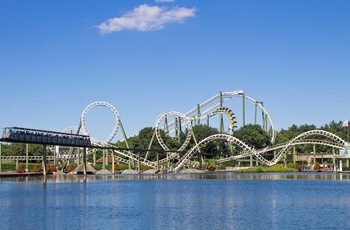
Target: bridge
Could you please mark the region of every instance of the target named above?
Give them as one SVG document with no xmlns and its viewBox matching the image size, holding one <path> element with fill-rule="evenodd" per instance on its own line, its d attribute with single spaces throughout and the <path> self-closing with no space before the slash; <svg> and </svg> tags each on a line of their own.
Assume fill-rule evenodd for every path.
<svg viewBox="0 0 350 230">
<path fill-rule="evenodd" d="M 247 96 L 242 89 L 231 92 L 222 92 L 199 104 L 189 111 L 184 113 L 173 111 L 160 114 L 156 121 L 154 134 L 144 157 L 140 156 L 139 152 L 129 146 L 125 132 L 118 112 L 113 105 L 102 101 L 93 102 L 84 109 L 80 118 L 81 123 L 78 127 L 74 126 L 69 126 L 62 133 L 42 130 L 28 129 L 16 127 L 9 127 L 5 128 L 1 142 L 12 142 L 31 143 L 47 145 L 67 146 L 84 148 L 83 158 L 86 159 L 86 155 L 95 153 L 99 149 L 110 149 L 113 158 L 125 163 L 137 162 L 139 166 L 142 164 L 152 168 L 159 169 L 159 165 L 173 159 L 177 159 L 174 171 L 179 172 L 199 152 L 201 147 L 218 140 L 223 140 L 231 145 L 241 149 L 240 153 L 235 155 L 228 153 L 229 157 L 221 159 L 218 162 L 222 162 L 240 159 L 249 159 L 252 167 L 252 162 L 254 158 L 262 164 L 269 166 L 274 165 L 280 161 L 288 154 L 294 151 L 295 146 L 308 144 L 315 146 L 321 145 L 331 147 L 338 158 L 342 159 L 339 153 L 350 148 L 350 144 L 333 134 L 323 130 L 312 130 L 299 135 L 290 141 L 280 145 L 274 145 L 276 137 L 276 133 L 272 119 L 262 102 Z M 261 126 L 270 136 L 271 145 L 263 149 L 255 149 L 242 141 L 232 136 L 232 132 L 236 127 L 236 118 L 227 104 L 230 100 L 237 98 L 241 101 L 242 105 L 241 126 L 246 125 L 246 102 L 251 103 L 254 107 L 254 117 L 253 124 L 257 124 L 257 111 L 260 110 L 261 114 Z M 106 140 L 98 140 L 92 137 L 89 133 L 86 121 L 86 117 L 89 111 L 95 107 L 106 107 L 113 113 L 115 120 L 115 124 L 112 132 Z M 198 142 L 197 142 L 192 130 L 194 125 L 204 122 L 209 126 L 210 118 L 219 116 L 219 128 L 220 134 L 211 135 Z M 187 130 L 186 136 L 179 149 L 171 149 L 166 143 L 161 134 L 163 132 L 175 138 L 179 139 L 181 133 L 183 129 Z M 152 149 L 152 145 L 154 138 L 158 141 L 163 151 L 167 152 L 167 157 L 155 161 L 148 160 L 149 153 Z M 110 143 L 118 131 L 121 130 L 126 145 L 126 149 L 119 149 L 112 145 Z M 228 132 L 224 130 L 224 116 L 229 117 L 229 123 Z M 273 151 L 275 156 L 270 160 L 263 156 Z M 195 145 L 191 149 L 187 150 L 192 137 L 195 141 Z"/>
<path fill-rule="evenodd" d="M 68 133 L 51 131 L 26 128 L 18 127 L 5 127 L 3 132 L 1 141 L 6 142 L 28 143 L 35 144 L 58 145 L 63 146 L 86 147 L 91 146 L 90 136 L 84 135 Z"/>
<path fill-rule="evenodd" d="M 84 151 L 83 155 L 84 163 L 84 174 L 86 174 L 86 147 L 92 146 L 91 145 L 90 137 L 87 135 L 74 134 L 44 130 L 34 129 L 19 127 L 5 127 L 0 142 L 10 142 L 19 143 L 36 144 L 40 144 L 44 145 L 43 150 L 43 155 L 41 159 L 43 163 L 43 174 L 46 175 L 46 163 L 48 159 L 46 155 L 46 145 L 55 145 L 77 147 L 83 147 Z M 38 159 L 41 157 L 24 156 L 26 157 L 17 157 L 16 160 L 24 159 L 28 162 L 30 158 L 31 159 Z M 1 161 L 4 157 L 1 156 L 1 145 L 0 148 L 0 164 L 1 166 Z M 7 158 L 14 158 L 13 156 Z"/>
</svg>

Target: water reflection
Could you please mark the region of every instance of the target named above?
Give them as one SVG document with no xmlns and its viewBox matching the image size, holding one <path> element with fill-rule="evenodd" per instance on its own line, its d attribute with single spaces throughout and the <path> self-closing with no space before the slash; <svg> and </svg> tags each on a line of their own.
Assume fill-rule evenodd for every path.
<svg viewBox="0 0 350 230">
<path fill-rule="evenodd" d="M 132 174 L 128 175 L 123 174 L 111 175 L 79 175 L 63 174 L 57 175 L 35 176 L 4 177 L 0 177 L 0 182 L 4 182 L 8 181 L 15 182 L 23 182 L 28 183 L 28 182 L 55 183 L 84 182 L 88 182 L 100 180 L 350 180 L 350 174 L 346 173 L 322 173 L 318 172 L 312 173 L 308 172 L 290 173 L 237 173 L 231 172 L 223 173 L 219 173 L 188 174 Z"/>
</svg>

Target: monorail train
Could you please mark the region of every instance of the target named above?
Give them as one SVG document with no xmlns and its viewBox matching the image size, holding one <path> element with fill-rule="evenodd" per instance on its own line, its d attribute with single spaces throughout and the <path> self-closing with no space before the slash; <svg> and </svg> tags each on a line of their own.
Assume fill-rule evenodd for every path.
<svg viewBox="0 0 350 230">
<path fill-rule="evenodd" d="M 75 146 L 90 146 L 91 144 L 90 136 L 86 135 L 73 134 L 57 132 L 44 130 L 31 129 L 27 128 L 15 127 L 5 127 L 2 136 L 3 141 L 16 142 L 31 143 L 46 144 L 58 145 Z"/>
</svg>

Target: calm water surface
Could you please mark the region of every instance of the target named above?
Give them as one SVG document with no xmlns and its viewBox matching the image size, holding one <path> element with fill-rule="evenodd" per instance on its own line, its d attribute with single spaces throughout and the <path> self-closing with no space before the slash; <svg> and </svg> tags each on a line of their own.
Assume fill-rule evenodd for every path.
<svg viewBox="0 0 350 230">
<path fill-rule="evenodd" d="M 350 176 L 345 174 L 321 173 L 249 174 L 221 173 L 217 174 L 184 175 L 178 174 L 133 176 L 135 175 L 103 176 L 89 175 L 85 178 L 81 176 L 59 176 L 11 178 L 0 178 L 0 229 L 349 229 L 350 223 Z"/>
</svg>

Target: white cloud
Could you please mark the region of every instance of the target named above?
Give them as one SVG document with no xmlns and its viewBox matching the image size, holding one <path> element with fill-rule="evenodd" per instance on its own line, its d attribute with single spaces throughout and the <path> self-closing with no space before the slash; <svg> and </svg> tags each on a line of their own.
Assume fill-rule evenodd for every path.
<svg viewBox="0 0 350 230">
<path fill-rule="evenodd" d="M 183 22 L 186 18 L 195 16 L 196 8 L 175 7 L 170 9 L 163 7 L 155 6 L 151 6 L 144 4 L 135 8 L 131 11 L 118 18 L 111 18 L 97 26 L 101 34 L 105 34 L 114 32 L 118 31 L 129 30 L 145 31 L 156 30 L 160 30 L 164 28 L 166 24 L 178 22 Z"/>
</svg>

